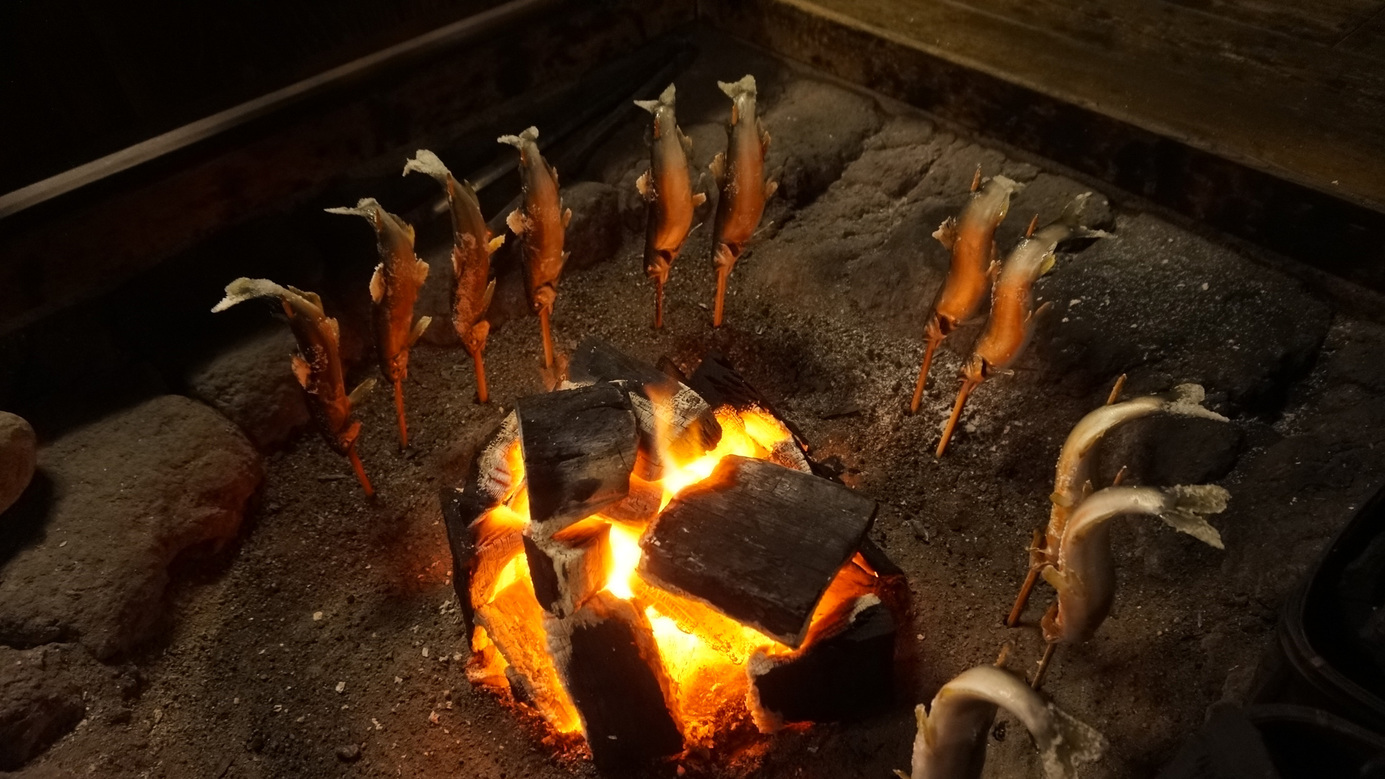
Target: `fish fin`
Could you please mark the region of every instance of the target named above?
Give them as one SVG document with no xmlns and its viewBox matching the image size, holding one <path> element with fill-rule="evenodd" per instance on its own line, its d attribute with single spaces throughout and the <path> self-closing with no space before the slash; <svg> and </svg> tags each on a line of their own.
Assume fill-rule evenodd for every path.
<svg viewBox="0 0 1385 779">
<path fill-rule="evenodd" d="M 1167 493 L 1173 498 L 1173 506 L 1160 514 L 1161 519 L 1178 531 L 1192 536 L 1217 549 L 1224 548 L 1219 532 L 1205 520 L 1205 515 L 1220 513 L 1228 506 L 1229 492 L 1218 485 L 1181 485 L 1168 488 Z"/>
<path fill-rule="evenodd" d="M 372 301 L 377 304 L 381 302 L 385 294 L 384 269 L 384 263 L 379 263 L 376 267 L 370 281 L 369 288 Z"/>
<path fill-rule="evenodd" d="M 1036 309 L 1030 312 L 1026 320 L 1026 327 L 1031 326 L 1038 317 L 1042 315 L 1047 311 L 1052 308 L 1052 301 L 1046 301 Z"/>
<path fill-rule="evenodd" d="M 373 198 L 361 198 L 355 207 L 340 207 L 323 209 L 328 213 L 340 215 L 355 215 L 366 219 L 374 225 L 376 221 L 376 212 L 383 210 L 378 202 Z"/>
<path fill-rule="evenodd" d="M 756 82 L 753 75 L 748 74 L 741 79 L 735 82 L 718 82 L 718 87 L 730 98 L 734 99 L 744 94 L 754 94 L 756 90 Z"/>
<path fill-rule="evenodd" d="M 987 276 L 993 286 L 1001 274 L 1002 267 L 1001 262 L 994 256 L 987 270 Z M 995 249 L 993 244 L 993 256 Z"/>
<path fill-rule="evenodd" d="M 707 197 L 706 193 L 696 193 L 693 195 L 692 202 L 694 207 L 698 207 L 702 205 L 707 201 Z"/>
<path fill-rule="evenodd" d="M 713 176 L 715 181 L 719 187 L 724 184 L 726 169 L 726 158 L 724 152 L 718 152 L 709 164 L 709 169 Z"/>
<path fill-rule="evenodd" d="M 425 174 L 436 179 L 446 187 L 451 176 L 449 169 L 445 166 L 437 155 L 430 150 L 418 149 L 413 158 L 407 161 L 401 175 L 406 175 L 411 172 L 416 172 Z"/>
<path fill-rule="evenodd" d="M 767 200 L 777 192 L 779 185 L 777 181 L 766 181 L 765 185 L 764 194 L 765 199 Z"/>
<path fill-rule="evenodd" d="M 660 94 L 657 101 L 663 105 L 674 106 L 676 97 L 676 88 L 674 83 L 670 83 Z"/>
<path fill-rule="evenodd" d="M 661 104 L 659 100 L 636 100 L 632 102 L 640 108 L 652 114 L 656 114 Z"/>
<path fill-rule="evenodd" d="M 692 157 L 694 148 L 691 138 L 682 132 L 681 128 L 676 128 L 680 142 L 686 157 Z"/>
<path fill-rule="evenodd" d="M 522 147 L 525 142 L 536 142 L 539 136 L 539 132 L 536 127 L 532 126 L 523 131 L 518 136 L 512 135 L 505 135 L 498 138 L 496 142 L 514 146 L 518 148 Z"/>
<path fill-rule="evenodd" d="M 287 289 L 310 303 L 321 312 L 323 308 L 320 296 L 314 292 L 302 290 L 292 286 L 288 286 Z"/>
<path fill-rule="evenodd" d="M 1071 508 L 1075 502 L 1068 496 L 1055 491 L 1049 497 L 1050 500 L 1054 505 L 1065 508 Z"/>
<path fill-rule="evenodd" d="M 1228 418 L 1201 405 L 1205 398 L 1205 391 L 1201 385 L 1195 384 L 1185 384 L 1176 386 L 1172 392 L 1173 397 L 1165 411 L 1172 414 L 1205 418 L 1225 422 L 1230 422 Z"/>
<path fill-rule="evenodd" d="M 431 323 L 433 317 L 425 316 L 419 319 L 412 332 L 410 338 L 409 343 L 411 347 L 419 340 Z"/>
<path fill-rule="evenodd" d="M 305 390 L 308 389 L 311 375 L 311 364 L 298 353 L 291 355 L 291 364 L 292 370 L 299 383 Z"/>
<path fill-rule="evenodd" d="M 425 282 L 429 275 L 430 270 L 430 266 L 415 255 L 415 262 L 413 265 L 414 274 L 417 281 L 421 285 Z"/>
<path fill-rule="evenodd" d="M 1059 709 L 1050 702 L 1046 705 L 1055 734 L 1053 738 L 1045 739 L 1039 750 L 1045 776 L 1049 779 L 1077 779 L 1079 765 L 1094 762 L 1099 759 L 1108 747 L 1108 742 L 1100 732 Z"/>
<path fill-rule="evenodd" d="M 526 229 L 526 221 L 521 210 L 517 208 L 508 215 L 506 219 L 506 223 L 510 230 L 517 235 L 522 235 Z"/>
<path fill-rule="evenodd" d="M 954 247 L 957 237 L 957 221 L 955 217 L 947 217 L 932 235 L 937 240 L 946 248 L 950 250 Z"/>
<path fill-rule="evenodd" d="M 492 238 L 487 246 L 487 254 L 494 254 L 505 242 L 506 236 L 502 234 Z"/>
<path fill-rule="evenodd" d="M 570 208 L 564 210 L 562 217 L 562 227 L 567 228 L 570 223 L 572 216 L 572 212 Z"/>
<path fill-rule="evenodd" d="M 1056 254 L 1051 251 L 1044 255 L 1036 277 L 1045 275 L 1052 270 L 1056 262 Z"/>
<path fill-rule="evenodd" d="M 1065 574 L 1053 565 L 1047 565 L 1041 571 L 1041 576 L 1051 587 L 1060 592 L 1064 591 L 1067 587 Z"/>
<path fill-rule="evenodd" d="M 496 287 L 496 280 L 491 278 L 483 294 L 480 307 L 478 313 L 484 315 L 488 310 L 494 295 Z"/>
<path fill-rule="evenodd" d="M 223 311 L 237 304 L 256 297 L 283 297 L 294 294 L 291 288 L 287 289 L 266 279 L 253 279 L 242 277 L 231 282 L 225 289 L 225 297 L 212 308 L 212 312 L 218 312 Z"/>
<path fill-rule="evenodd" d="M 650 171 L 645 171 L 637 180 L 635 184 L 638 191 L 646 201 L 652 201 L 656 199 L 651 183 Z"/>
<path fill-rule="evenodd" d="M 768 152 L 771 142 L 771 134 L 764 128 L 763 124 L 757 121 L 759 132 L 759 137 L 762 155 Z"/>
<path fill-rule="evenodd" d="M 363 381 L 354 389 L 348 394 L 348 400 L 351 406 L 356 406 L 372 391 L 376 384 L 376 379 L 372 377 Z"/>
</svg>

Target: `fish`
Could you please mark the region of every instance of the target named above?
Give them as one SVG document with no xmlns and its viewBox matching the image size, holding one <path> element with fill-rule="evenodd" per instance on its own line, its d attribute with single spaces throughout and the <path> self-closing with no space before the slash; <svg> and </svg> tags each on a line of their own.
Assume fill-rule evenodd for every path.
<svg viewBox="0 0 1385 779">
<path fill-rule="evenodd" d="M 563 208 L 559 188 L 558 172 L 542 156 L 537 144 L 539 133 L 536 127 L 529 127 L 518 136 L 508 135 L 499 138 L 498 142 L 516 147 L 519 151 L 523 199 L 520 206 L 507 216 L 507 225 L 520 239 L 524 257 L 524 271 L 531 308 L 539 315 L 544 351 L 545 369 L 553 370 L 555 361 L 550 326 L 550 321 L 560 276 L 568 255 L 564 248 L 565 231 L 572 216 L 571 210 Z"/>
<path fill-rule="evenodd" d="M 220 312 L 247 300 L 263 297 L 274 297 L 280 301 L 298 345 L 298 352 L 291 356 L 291 370 L 310 399 L 309 406 L 320 432 L 332 448 L 349 459 L 367 497 L 374 496 L 374 491 L 356 451 L 362 423 L 352 418 L 353 410 L 374 386 L 375 379 L 367 379 L 349 394 L 345 391 L 343 367 L 339 352 L 340 332 L 337 320 L 326 315 L 320 297 L 312 292 L 281 286 L 267 279 L 253 279 L 241 277 L 226 285 L 224 298 L 212 308 L 212 312 Z"/>
<path fill-rule="evenodd" d="M 648 204 L 644 261 L 646 275 L 656 284 L 655 328 L 662 328 L 664 291 L 673 263 L 679 255 L 692 227 L 695 209 L 706 201 L 706 193 L 693 193 L 689 159 L 692 153 L 692 142 L 677 125 L 675 113 L 675 86 L 671 83 L 656 100 L 633 102 L 653 115 L 651 146 L 651 166 L 636 182 L 637 189 Z"/>
<path fill-rule="evenodd" d="M 1007 216 L 1011 197 L 1023 186 L 1001 174 L 983 181 L 979 165 L 972 181 L 970 197 L 958 216 L 947 218 L 932 235 L 951 253 L 951 262 L 948 274 L 934 301 L 925 329 L 926 347 L 910 408 L 911 413 L 918 413 L 934 353 L 939 345 L 958 327 L 970 320 L 977 314 L 1000 267 L 998 250 L 994 238 L 995 231 Z"/>
<path fill-rule="evenodd" d="M 911 779 L 974 779 L 980 776 L 984 765 L 988 737 L 998 709 L 1003 707 L 1026 727 L 1039 751 L 1046 779 L 1076 779 L 1078 765 L 1098 760 L 1107 747 L 1106 739 L 1096 730 L 1062 711 L 1013 673 L 994 666 L 980 666 L 966 670 L 942 686 L 931 702 L 931 710 L 920 703 L 915 710 L 917 731 L 913 747 Z"/>
<path fill-rule="evenodd" d="M 451 291 L 451 307 L 452 323 L 463 347 L 473 359 L 479 403 L 486 404 L 489 400 L 484 361 L 484 352 L 491 324 L 485 317 L 494 294 L 496 282 L 490 276 L 491 257 L 504 243 L 505 235 L 493 236 L 482 214 L 476 191 L 469 182 L 457 181 L 434 152 L 419 149 L 414 157 L 405 164 L 404 173 L 417 172 L 431 176 L 443 186 L 450 207 L 454 241 L 452 255 L 454 285 Z"/>
<path fill-rule="evenodd" d="M 1031 338 L 1038 316 L 1051 305 L 1047 302 L 1036 310 L 1033 306 L 1033 284 L 1055 266 L 1056 248 L 1064 241 L 1079 237 L 1104 237 L 1106 233 L 1081 226 L 1080 219 L 1091 193 L 1085 193 L 1075 198 L 1056 221 L 1035 232 L 1037 217 L 1030 225 L 1025 238 L 1012 250 L 999 273 L 993 289 L 991 311 L 985 329 L 962 368 L 963 381 L 936 452 L 936 458 L 943 455 L 970 393 L 985 380 L 1009 367 L 1021 354 Z"/>
<path fill-rule="evenodd" d="M 717 273 L 717 286 L 712 324 L 718 328 L 723 322 L 724 301 L 729 275 L 760 222 L 766 202 L 777 190 L 778 184 L 765 178 L 765 157 L 772 139 L 756 114 L 756 83 L 752 74 L 734 83 L 718 82 L 718 86 L 733 102 L 728 128 L 728 150 L 716 154 L 709 167 L 720 192 L 714 221 L 713 240 L 713 258 Z"/>
<path fill-rule="evenodd" d="M 1228 504 L 1230 494 L 1224 488 L 1214 485 L 1181 485 L 1170 487 L 1109 487 L 1094 493 L 1077 505 L 1068 518 L 1055 562 L 1042 569 L 1042 577 L 1058 592 L 1058 599 L 1040 622 L 1044 637 L 1050 643 L 1080 643 L 1093 636 L 1111 610 L 1115 591 L 1115 569 L 1107 521 L 1115 517 L 1133 514 L 1160 518 L 1175 529 L 1218 549 L 1224 548 L 1219 532 L 1207 522 L 1206 516 L 1224 511 Z"/>
<path fill-rule="evenodd" d="M 425 316 L 414 322 L 414 309 L 418 294 L 429 273 L 429 266 L 414 254 L 414 228 L 399 217 L 388 212 L 374 198 L 362 198 L 355 207 L 325 209 L 328 213 L 359 216 L 367 220 L 375 231 L 380 262 L 376 267 L 369 284 L 379 366 L 384 377 L 393 384 L 401 450 L 409 445 L 402 382 L 407 378 L 410 350 L 431 323 L 431 317 Z"/>
<path fill-rule="evenodd" d="M 1113 429 L 1129 421 L 1158 414 L 1207 419 L 1222 422 L 1230 422 L 1226 417 L 1202 406 L 1205 396 L 1205 389 L 1197 384 L 1189 383 L 1176 386 L 1170 392 L 1140 397 L 1121 402 L 1111 402 L 1085 415 L 1071 431 L 1064 442 L 1057 463 L 1053 490 L 1050 496 L 1051 510 L 1046 530 L 1031 552 L 1031 571 L 1007 620 L 1008 626 L 1016 624 L 1036 577 L 1045 566 L 1057 563 L 1059 550 L 1069 515 L 1092 491 L 1093 454 L 1100 441 Z M 1113 391 L 1111 401 L 1119 394 Z"/>
</svg>

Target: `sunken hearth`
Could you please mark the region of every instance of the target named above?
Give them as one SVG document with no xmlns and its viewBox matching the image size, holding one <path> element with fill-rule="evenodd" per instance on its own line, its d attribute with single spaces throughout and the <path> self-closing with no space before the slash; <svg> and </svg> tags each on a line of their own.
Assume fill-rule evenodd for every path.
<svg viewBox="0 0 1385 779">
<path fill-rule="evenodd" d="M 672 376 L 631 360 L 602 342 L 588 338 L 574 355 L 568 389 L 521 399 L 482 446 L 463 485 L 444 492 L 444 511 L 455 568 L 454 580 L 472 647 L 468 678 L 538 715 L 559 744 L 573 748 L 584 742 L 597 765 L 623 769 L 700 748 L 731 750 L 790 723 L 848 719 L 877 711 L 893 700 L 897 629 L 907 610 L 907 588 L 898 569 L 866 539 L 877 512 L 876 502 L 816 473 L 789 427 L 719 358 L 709 357 L 691 377 Z"/>
</svg>

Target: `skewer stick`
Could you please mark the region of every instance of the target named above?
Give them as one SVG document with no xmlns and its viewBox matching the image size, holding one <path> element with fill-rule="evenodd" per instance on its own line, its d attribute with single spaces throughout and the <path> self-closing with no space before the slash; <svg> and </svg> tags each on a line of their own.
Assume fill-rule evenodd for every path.
<svg viewBox="0 0 1385 779">
<path fill-rule="evenodd" d="M 1026 239 L 1032 238 L 1033 235 L 1038 225 L 1038 221 L 1039 215 L 1036 213 L 1029 224 L 1025 234 Z"/>
<path fill-rule="evenodd" d="M 994 664 L 996 668 L 1004 668 L 1010 654 L 1014 647 L 1013 641 L 1007 641 L 1002 644 L 996 660 Z"/>
<path fill-rule="evenodd" d="M 373 488 L 366 474 L 361 461 L 353 445 L 347 452 L 349 458 L 356 476 L 361 484 L 367 497 L 373 497 L 375 493 Z"/>
<path fill-rule="evenodd" d="M 1123 481 L 1127 473 L 1128 467 L 1123 465 L 1113 479 L 1112 486 L 1119 486 Z"/>
<path fill-rule="evenodd" d="M 472 354 L 476 379 L 477 391 L 477 399 L 479 403 L 484 404 L 488 402 L 488 387 L 486 377 L 483 351 L 479 350 Z"/>
<path fill-rule="evenodd" d="M 396 379 L 393 384 L 394 392 L 394 397 L 400 434 L 400 449 L 406 449 L 408 445 L 408 435 L 404 401 L 403 389 L 401 380 Z"/>
<path fill-rule="evenodd" d="M 1123 389 L 1127 376 L 1126 374 L 1122 374 L 1117 379 L 1109 395 L 1105 405 L 1112 405 L 1117 401 Z"/>
<path fill-rule="evenodd" d="M 944 430 L 935 454 L 935 458 L 941 458 L 954 431 L 966 401 L 972 391 L 979 385 L 980 381 L 969 379 L 965 379 L 959 391 L 953 410 Z"/>
<path fill-rule="evenodd" d="M 1058 643 L 1048 643 L 1042 656 L 1038 663 L 1038 667 L 1030 684 L 1031 688 L 1037 690 L 1041 685 L 1046 672 L 1050 664 Z"/>
<path fill-rule="evenodd" d="M 664 296 L 664 285 L 662 281 L 656 281 L 656 302 L 654 324 L 654 329 L 659 329 L 662 327 Z"/>
<path fill-rule="evenodd" d="M 935 351 L 941 340 L 929 337 L 927 343 L 919 375 L 910 407 L 910 413 L 917 413 L 920 407 L 932 359 Z"/>
<path fill-rule="evenodd" d="M 1018 594 L 1015 602 L 1005 621 L 1006 627 L 1016 627 L 1033 589 L 1037 583 L 1042 568 L 1033 559 L 1033 552 L 1037 552 L 1044 536 L 1043 532 L 1036 529 L 1033 533 L 1031 544 L 1031 561 L 1026 578 Z"/>
<path fill-rule="evenodd" d="M 717 285 L 713 316 L 713 323 L 714 327 L 720 327 L 723 321 L 724 301 L 730 269 L 724 266 L 717 267 Z"/>
<path fill-rule="evenodd" d="M 539 315 L 544 352 L 545 368 L 551 369 L 553 366 L 554 354 L 551 337 L 550 326 L 550 315 L 548 307 L 544 307 L 539 310 Z"/>
</svg>

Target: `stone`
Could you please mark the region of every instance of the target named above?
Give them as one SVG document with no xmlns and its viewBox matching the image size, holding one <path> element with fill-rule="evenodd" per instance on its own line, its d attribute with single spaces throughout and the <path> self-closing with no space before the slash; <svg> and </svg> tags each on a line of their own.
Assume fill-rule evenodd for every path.
<svg viewBox="0 0 1385 779">
<path fill-rule="evenodd" d="M 101 660 L 130 649 L 153 634 L 161 609 L 171 561 L 193 546 L 219 547 L 237 536 L 247 504 L 262 479 L 261 458 L 243 434 L 223 416 L 203 404 L 181 396 L 159 396 L 67 433 L 39 450 L 38 464 L 49 485 L 43 500 L 23 501 L 24 513 L 0 532 L 0 644 L 34 645 L 57 641 L 78 641 Z"/>
<path fill-rule="evenodd" d="M 1104 436 L 1098 447 L 1095 471 L 1099 487 L 1109 485 L 1122 467 L 1127 469 L 1123 482 L 1128 485 L 1167 486 L 1216 482 L 1228 474 L 1236 464 L 1244 447 L 1244 434 L 1236 424 L 1201 418 L 1156 415 L 1130 421 L 1115 428 Z"/>
<path fill-rule="evenodd" d="M 354 743 L 339 747 L 336 752 L 338 759 L 346 763 L 354 763 L 360 760 L 362 753 L 360 745 Z"/>
<path fill-rule="evenodd" d="M 613 258 L 619 251 L 624 235 L 620 214 L 620 199 L 616 187 L 597 182 L 583 181 L 564 188 L 562 194 L 564 205 L 572 211 L 572 217 L 565 234 L 565 248 L 569 256 L 564 268 L 565 272 L 582 270 Z"/>
<path fill-rule="evenodd" d="M 290 361 L 297 348 L 293 335 L 282 326 L 260 332 L 222 351 L 194 368 L 186 380 L 189 393 L 219 411 L 238 426 L 258 449 L 265 451 L 277 449 L 311 421 L 304 391 L 293 374 Z"/>
<path fill-rule="evenodd" d="M 1295 280 L 1149 214 L 1117 217 L 1112 236 L 1098 241 L 1084 251 L 1060 256 L 1055 270 L 1037 285 L 1038 297 L 1054 302 L 1053 310 L 1040 320 L 1031 348 L 1048 382 L 1073 385 L 1069 390 L 1084 393 L 1109 384 L 1121 373 L 1130 373 L 1130 387 L 1152 386 L 1158 390 L 1184 382 L 1202 383 L 1211 398 L 1225 397 L 1224 413 L 1272 414 L 1283 405 L 1290 387 L 1310 370 L 1331 323 L 1331 310 Z"/>
<path fill-rule="evenodd" d="M 12 506 L 29 485 L 36 467 L 36 436 L 32 427 L 21 416 L 0 411 L 0 514 Z"/>
<path fill-rule="evenodd" d="M 865 140 L 879 129 L 883 122 L 877 103 L 865 95 L 826 83 L 806 79 L 793 81 L 763 115 L 763 124 L 772 137 L 765 170 L 780 183 L 777 197 L 794 206 L 801 207 L 813 201 L 841 176 L 847 165 L 861 153 Z"/>
<path fill-rule="evenodd" d="M 79 647 L 71 645 L 48 645 L 24 650 L 6 647 L 0 649 L 0 723 L 0 771 L 11 771 L 19 769 L 73 729 L 88 714 L 84 690 L 102 668 Z"/>
</svg>

